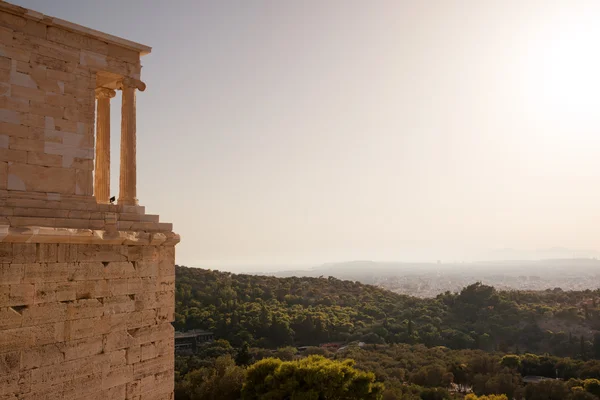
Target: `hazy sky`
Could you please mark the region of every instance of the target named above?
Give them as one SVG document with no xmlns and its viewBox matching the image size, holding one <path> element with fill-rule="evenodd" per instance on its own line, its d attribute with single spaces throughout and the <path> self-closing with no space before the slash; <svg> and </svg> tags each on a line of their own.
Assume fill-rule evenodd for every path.
<svg viewBox="0 0 600 400">
<path fill-rule="evenodd" d="M 154 47 L 151 55 L 144 57 L 142 77 L 149 89 L 138 96 L 138 197 L 147 210 L 173 223 L 183 242 L 177 247 L 177 263 L 198 266 L 234 264 L 316 263 L 357 259 L 390 260 L 474 259 L 490 250 L 507 247 L 533 249 L 556 246 L 600 250 L 600 1 L 470 0 L 389 1 L 319 0 L 188 0 L 12 0 L 20 5 Z M 118 193 L 119 100 L 113 102 L 113 192 Z"/>
</svg>

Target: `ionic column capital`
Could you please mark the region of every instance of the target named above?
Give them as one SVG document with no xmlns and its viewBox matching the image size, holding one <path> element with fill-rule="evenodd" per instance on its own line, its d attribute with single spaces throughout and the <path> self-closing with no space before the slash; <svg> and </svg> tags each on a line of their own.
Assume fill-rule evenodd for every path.
<svg viewBox="0 0 600 400">
<path fill-rule="evenodd" d="M 110 89 L 102 87 L 95 89 L 95 95 L 96 99 L 108 98 L 108 99 L 112 98 L 116 96 L 116 94 L 115 90 Z"/>
<path fill-rule="evenodd" d="M 130 77 L 124 77 L 123 79 L 118 82 L 117 83 L 117 89 L 122 90 L 125 88 L 132 88 L 137 89 L 140 91 L 144 91 L 146 88 L 146 84 L 140 80 Z"/>
</svg>

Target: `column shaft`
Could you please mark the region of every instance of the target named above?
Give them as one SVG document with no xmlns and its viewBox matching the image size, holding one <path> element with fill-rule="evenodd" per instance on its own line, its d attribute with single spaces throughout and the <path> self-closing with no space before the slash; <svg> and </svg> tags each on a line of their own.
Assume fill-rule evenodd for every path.
<svg viewBox="0 0 600 400">
<path fill-rule="evenodd" d="M 110 193 L 110 98 L 114 96 L 115 92 L 109 89 L 100 88 L 96 90 L 97 105 L 96 128 L 96 141 L 94 181 L 94 192 L 97 202 L 102 203 L 109 203 Z"/>
<path fill-rule="evenodd" d="M 121 132 L 121 149 L 120 172 L 120 189 L 118 203 L 126 205 L 137 205 L 138 201 L 136 195 L 136 102 L 135 87 L 125 86 L 122 87 L 122 109 Z"/>
</svg>

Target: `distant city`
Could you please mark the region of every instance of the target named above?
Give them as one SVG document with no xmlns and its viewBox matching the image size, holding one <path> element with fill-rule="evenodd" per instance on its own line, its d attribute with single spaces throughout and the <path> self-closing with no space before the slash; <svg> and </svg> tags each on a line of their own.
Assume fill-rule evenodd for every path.
<svg viewBox="0 0 600 400">
<path fill-rule="evenodd" d="M 558 259 L 511 261 L 497 261 L 462 263 L 404 263 L 360 261 L 326 264 L 314 268 L 272 272 L 257 271 L 253 273 L 283 277 L 293 276 L 326 277 L 332 276 L 340 279 L 357 281 L 378 286 L 398 293 L 421 297 L 434 297 L 447 291 L 456 292 L 468 285 L 478 281 L 502 290 L 545 290 L 559 288 L 563 290 L 577 290 L 598 289 L 600 285 L 600 260 L 593 258 L 575 258 L 573 259 Z"/>
</svg>

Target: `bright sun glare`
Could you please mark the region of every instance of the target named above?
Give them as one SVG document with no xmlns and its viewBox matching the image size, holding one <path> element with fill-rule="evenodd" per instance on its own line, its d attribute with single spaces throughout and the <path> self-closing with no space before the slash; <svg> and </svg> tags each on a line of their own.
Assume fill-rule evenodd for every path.
<svg viewBox="0 0 600 400">
<path fill-rule="evenodd" d="M 569 21 L 563 24 L 559 29 L 555 26 L 547 31 L 533 43 L 528 54 L 531 68 L 531 84 L 530 89 L 534 92 L 541 108 L 539 112 L 559 118 L 567 118 L 575 125 L 582 123 L 588 124 L 600 115 L 598 108 L 598 98 L 600 94 L 600 52 L 596 51 L 600 40 L 600 26 L 596 23 L 579 19 Z"/>
</svg>

